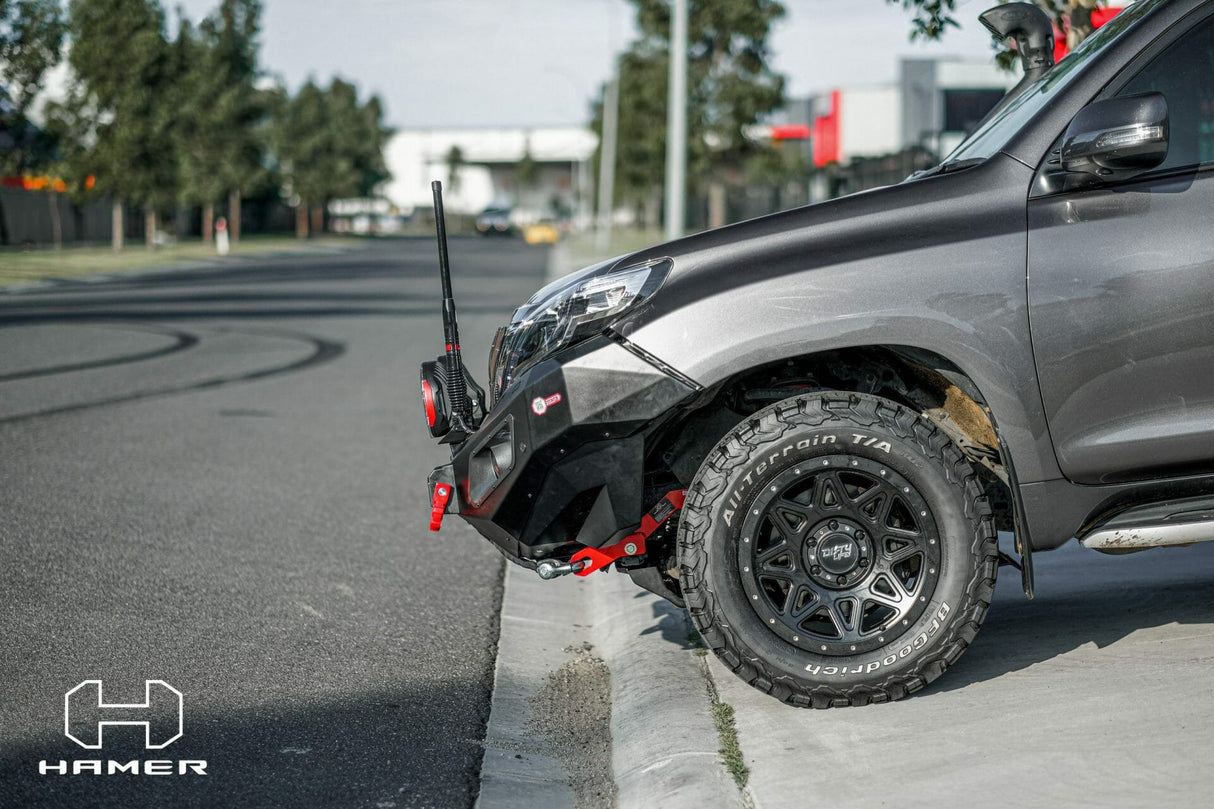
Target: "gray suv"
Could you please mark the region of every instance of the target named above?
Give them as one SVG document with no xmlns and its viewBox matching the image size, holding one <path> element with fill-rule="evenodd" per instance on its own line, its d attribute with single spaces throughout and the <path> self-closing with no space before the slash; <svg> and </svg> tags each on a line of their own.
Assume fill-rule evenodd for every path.
<svg viewBox="0 0 1214 809">
<path fill-rule="evenodd" d="M 614 568 L 687 610 L 708 646 L 747 683 L 791 704 L 819 708 L 896 700 L 926 685 L 959 658 L 985 618 L 1000 565 L 1019 567 L 1026 593 L 1032 595 L 1032 555 L 1075 539 L 1097 551 L 1116 553 L 1214 539 L 1214 2 L 1138 0 L 1055 66 L 1044 16 L 1026 4 L 1003 5 L 982 16 L 990 28 L 1019 40 L 1026 77 L 943 163 L 896 185 L 709 231 L 586 268 L 546 287 L 520 308 L 494 341 L 487 394 L 450 355 L 422 367 L 423 394 L 431 433 L 452 446 L 452 461 L 430 475 L 435 517 L 457 512 L 513 561 L 548 577 Z M 998 529 L 1013 532 L 1015 555 L 998 551 Z"/>
</svg>

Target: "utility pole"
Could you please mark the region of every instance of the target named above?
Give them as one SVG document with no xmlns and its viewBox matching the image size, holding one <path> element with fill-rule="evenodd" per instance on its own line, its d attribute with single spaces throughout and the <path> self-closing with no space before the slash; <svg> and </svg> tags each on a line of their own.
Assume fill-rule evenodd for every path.
<svg viewBox="0 0 1214 809">
<path fill-rule="evenodd" d="M 614 199 L 614 187 L 618 118 L 618 93 L 619 81 L 617 73 L 607 84 L 604 93 L 603 124 L 602 140 L 600 146 L 600 171 L 598 192 L 598 219 L 596 235 L 596 249 L 606 250 L 610 244 L 611 221 Z"/>
<path fill-rule="evenodd" d="M 669 241 L 683 236 L 685 221 L 687 144 L 687 64 L 688 42 L 688 0 L 672 0 L 672 29 L 670 47 L 665 194 L 665 238 Z"/>
</svg>

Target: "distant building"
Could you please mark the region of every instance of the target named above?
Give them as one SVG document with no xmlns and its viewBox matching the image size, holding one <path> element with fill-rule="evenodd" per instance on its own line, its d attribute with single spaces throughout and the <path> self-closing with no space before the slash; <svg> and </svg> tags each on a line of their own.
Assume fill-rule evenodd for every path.
<svg viewBox="0 0 1214 809">
<path fill-rule="evenodd" d="M 835 89 L 790 106 L 788 113 L 805 119 L 791 122 L 805 124 L 812 143 L 812 163 L 820 168 L 833 164 L 846 165 L 856 159 L 890 154 L 917 147 L 942 155 L 952 149 L 1018 79 L 1015 74 L 1001 71 L 988 61 L 966 61 L 949 58 L 902 58 L 897 82 L 889 85 Z"/>
<path fill-rule="evenodd" d="M 809 197 L 813 201 L 897 181 L 948 154 L 976 125 L 1018 79 L 1016 74 L 1002 71 L 988 61 L 969 61 L 952 58 L 904 58 L 900 61 L 898 82 L 886 85 L 838 88 L 806 98 L 792 100 L 770 128 L 755 127 L 750 134 L 767 136 L 779 141 L 801 141 L 807 163 L 818 170 L 812 174 Z"/>
<path fill-rule="evenodd" d="M 403 129 L 389 141 L 384 156 L 393 177 L 384 190 L 389 200 L 404 213 L 432 206 L 431 180 L 444 182 L 444 207 L 454 213 L 474 214 L 488 207 L 512 208 L 521 220 L 553 217 L 587 221 L 594 207 L 591 164 L 598 140 L 588 129 L 580 127 L 539 127 L 533 128 L 435 129 Z M 458 150 L 458 165 L 452 178 L 453 150 Z"/>
<path fill-rule="evenodd" d="M 815 200 L 898 181 L 914 170 L 936 162 L 951 153 L 1020 78 L 1021 70 L 1002 71 L 990 60 L 968 60 L 945 58 L 901 58 L 897 83 L 890 85 L 836 89 L 790 103 L 771 134 L 772 139 L 804 138 L 807 159 L 818 170 L 811 181 L 810 198 Z M 1094 10 L 1091 19 L 1097 29 L 1121 11 L 1120 6 Z M 1065 36 L 1055 30 L 1055 61 L 1066 57 Z M 779 135 L 782 126 L 787 133 L 799 129 L 803 134 Z"/>
<path fill-rule="evenodd" d="M 952 151 L 1020 78 L 1019 72 L 1002 71 L 992 63 L 941 59 L 916 59 L 906 58 L 901 61 L 899 86 L 901 118 L 901 142 L 904 147 L 921 146 L 942 157 Z"/>
</svg>

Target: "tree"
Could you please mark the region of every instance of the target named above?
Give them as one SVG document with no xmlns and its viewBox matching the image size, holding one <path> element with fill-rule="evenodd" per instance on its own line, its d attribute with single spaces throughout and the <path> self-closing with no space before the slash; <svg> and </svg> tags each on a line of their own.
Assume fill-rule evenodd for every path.
<svg viewBox="0 0 1214 809">
<path fill-rule="evenodd" d="M 70 11 L 71 52 L 68 58 L 78 80 L 72 94 L 76 118 L 92 117 L 83 127 L 96 139 L 89 148 L 88 160 L 94 169 L 98 189 L 114 196 L 114 248 L 122 249 L 123 202 L 143 206 L 148 247 L 155 245 L 157 210 L 170 207 L 176 195 L 177 162 L 173 136 L 172 90 L 174 59 L 164 32 L 164 14 L 157 0 L 72 0 Z"/>
<path fill-rule="evenodd" d="M 296 236 L 307 237 L 309 230 L 308 214 L 311 210 L 311 230 L 318 231 L 323 228 L 324 209 L 330 200 L 346 197 L 368 196 L 390 176 L 383 158 L 383 150 L 391 131 L 382 125 L 382 106 L 374 95 L 364 105 L 358 102 L 356 86 L 335 78 L 325 91 L 309 80 L 292 99 L 280 90 L 276 98 L 272 135 L 273 148 L 288 186 L 288 195 L 296 209 Z"/>
<path fill-rule="evenodd" d="M 539 172 L 539 167 L 531 151 L 529 136 L 524 143 L 524 153 L 517 166 L 517 177 L 521 188 L 531 188 L 535 186 L 538 180 Z"/>
<path fill-rule="evenodd" d="M 767 41 L 771 25 L 786 13 L 777 0 L 690 0 L 688 72 L 688 177 L 694 184 L 721 184 L 742 182 L 742 167 L 757 147 L 742 132 L 784 103 L 784 79 L 769 66 Z M 669 0 L 630 0 L 636 8 L 639 37 L 619 59 L 619 93 L 617 197 L 647 206 L 654 220 L 664 175 L 669 41 L 671 21 Z M 602 104 L 595 104 L 592 128 L 602 135 Z"/>
<path fill-rule="evenodd" d="M 392 131 L 383 126 L 382 106 L 379 97 L 372 95 L 365 104 L 359 104 L 356 86 L 334 78 L 327 94 L 327 106 L 337 167 L 329 198 L 370 196 L 378 185 L 391 178 L 382 155 Z"/>
<path fill-rule="evenodd" d="M 58 0 L 0 0 L 0 172 L 23 172 L 44 161 L 52 145 L 27 118 L 30 105 L 42 88 L 46 72 L 60 61 L 61 46 L 66 27 Z"/>
<path fill-rule="evenodd" d="M 42 88 L 46 71 L 60 61 L 61 46 L 66 27 L 58 0 L 0 0 L 0 174 L 34 173 L 54 160 L 54 141 L 28 119 L 30 104 Z M 53 220 L 58 214 L 55 189 L 47 189 Z M 9 242 L 0 203 L 0 245 Z"/>
<path fill-rule="evenodd" d="M 93 116 L 80 114 L 83 105 L 70 98 L 67 102 L 51 101 L 44 105 L 42 134 L 53 146 L 39 162 L 37 169 L 54 179 L 47 190 L 49 211 L 51 215 L 53 245 L 55 250 L 62 249 L 62 230 L 58 198 L 65 191 L 72 203 L 79 204 L 90 194 L 93 180 L 89 173 L 88 146 L 96 140 L 90 122 Z"/>
<path fill-rule="evenodd" d="M 203 20 L 196 31 L 184 21 L 175 46 L 181 78 L 177 84 L 178 99 L 176 106 L 180 149 L 181 195 L 187 202 L 203 206 L 203 241 L 211 240 L 215 206 L 227 196 L 232 239 L 239 238 L 240 200 L 260 178 L 265 147 L 260 125 L 269 110 L 265 94 L 257 89 L 260 0 L 223 0 L 217 11 Z"/>
<path fill-rule="evenodd" d="M 463 152 L 460 146 L 453 144 L 447 152 L 445 160 L 448 171 L 448 185 L 452 194 L 458 192 L 461 184 L 461 174 L 466 162 Z"/>
<path fill-rule="evenodd" d="M 1056 29 L 1065 33 L 1068 49 L 1073 49 L 1093 31 L 1092 11 L 1107 4 L 1105 0 L 1034 0 L 1035 4 L 1049 15 L 1054 22 Z M 889 4 L 900 3 L 904 8 L 913 12 L 911 39 L 925 38 L 931 40 L 940 39 L 948 28 L 959 26 L 953 15 L 955 11 L 955 0 L 886 0 Z"/>
</svg>

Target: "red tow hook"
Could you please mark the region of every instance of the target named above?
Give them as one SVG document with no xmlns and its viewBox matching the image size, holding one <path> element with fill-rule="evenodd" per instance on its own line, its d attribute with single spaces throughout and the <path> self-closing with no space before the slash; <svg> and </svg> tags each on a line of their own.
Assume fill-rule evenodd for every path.
<svg viewBox="0 0 1214 809">
<path fill-rule="evenodd" d="M 570 565 L 584 565 L 579 569 L 574 571 L 577 576 L 586 576 L 609 565 L 618 559 L 629 556 L 640 556 L 646 552 L 646 540 L 672 515 L 682 508 L 687 494 L 686 490 L 675 490 L 667 493 L 643 518 L 639 529 L 622 540 L 605 548 L 585 548 L 573 555 L 570 561 Z"/>
<path fill-rule="evenodd" d="M 432 502 L 430 525 L 430 531 L 439 531 L 441 526 L 446 509 L 451 497 L 453 487 L 444 483 L 437 483 L 435 487 Z"/>
</svg>

